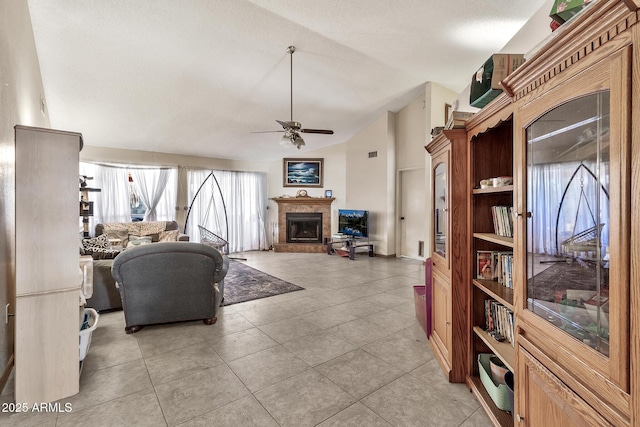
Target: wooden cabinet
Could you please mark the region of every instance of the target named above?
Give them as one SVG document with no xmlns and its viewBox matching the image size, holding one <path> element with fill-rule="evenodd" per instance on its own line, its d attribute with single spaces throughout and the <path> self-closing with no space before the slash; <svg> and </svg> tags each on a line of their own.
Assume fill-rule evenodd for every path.
<svg viewBox="0 0 640 427">
<path fill-rule="evenodd" d="M 467 321 L 466 317 L 469 291 L 467 284 L 469 279 L 466 267 L 467 254 L 466 245 L 466 231 L 468 186 L 466 177 L 468 173 L 468 151 L 466 145 L 466 131 L 462 129 L 444 130 L 426 147 L 432 158 L 433 206 L 432 251 L 432 316 L 433 332 L 430 339 L 430 343 L 445 374 L 451 382 L 463 382 L 466 375 L 466 360 L 468 340 Z"/>
<path fill-rule="evenodd" d="M 82 147 L 81 134 L 20 126 L 15 127 L 15 143 L 10 151 L 16 156 L 6 160 L 12 164 L 12 177 L 15 181 L 14 224 L 13 261 L 11 265 L 15 279 L 16 302 L 15 310 L 15 402 L 30 404 L 55 401 L 79 392 L 79 315 L 80 279 L 78 247 L 79 241 L 79 213 L 78 181 L 79 151 Z"/>
<path fill-rule="evenodd" d="M 517 108 L 514 138 L 517 180 L 515 206 L 517 212 L 515 256 L 520 269 L 516 278 L 515 307 L 517 312 L 521 354 L 534 354 L 564 388 L 569 389 L 582 400 L 580 407 L 586 406 L 612 425 L 635 425 L 640 421 L 634 413 L 638 396 L 631 388 L 638 378 L 637 364 L 638 354 L 631 351 L 635 339 L 632 307 L 638 302 L 638 276 L 632 276 L 639 258 L 631 259 L 630 253 L 637 250 L 639 243 L 632 224 L 633 206 L 639 201 L 637 136 L 633 134 L 632 124 L 640 119 L 632 110 L 633 91 L 637 93 L 638 70 L 633 70 L 634 56 L 637 69 L 637 11 L 630 11 L 623 2 L 603 1 L 595 4 L 561 34 L 552 46 L 545 48 L 518 74 L 511 77 L 505 84 L 513 93 Z M 517 399 L 517 411 L 538 410 L 527 393 L 533 390 L 527 385 Z M 578 399 L 566 393 L 567 414 Z M 531 91 L 531 78 L 538 86 Z M 518 357 L 519 361 L 528 361 L 532 358 Z M 547 69 L 547 75 L 534 71 Z M 557 68 L 559 59 L 565 68 Z"/>
<path fill-rule="evenodd" d="M 519 384 L 518 395 L 521 396 L 519 403 L 519 409 L 515 417 L 519 425 L 534 426 L 552 426 L 556 427 L 587 426 L 605 426 L 610 424 L 575 392 L 556 377 L 552 372 L 525 350 L 519 351 L 517 384 Z"/>
<path fill-rule="evenodd" d="M 640 425 L 640 334 L 640 293 L 640 109 L 634 100 L 640 99 L 640 18 L 637 2 L 605 0 L 594 2 L 577 17 L 562 26 L 544 46 L 502 82 L 505 92 L 466 123 L 470 153 L 468 212 L 468 269 L 470 276 L 469 322 L 468 383 L 495 424 L 536 426 L 606 425 L 627 426 Z M 515 374 L 515 417 L 496 408 L 478 379 L 477 353 L 490 352 L 498 356 Z M 477 251 L 512 251 L 512 289 L 478 276 Z M 490 299 L 513 313 L 513 345 L 496 341 L 485 329 L 485 301 Z M 495 236 L 490 206 L 512 206 L 513 237 Z M 481 180 L 504 175 L 513 177 L 513 186 L 479 188 Z"/>
</svg>

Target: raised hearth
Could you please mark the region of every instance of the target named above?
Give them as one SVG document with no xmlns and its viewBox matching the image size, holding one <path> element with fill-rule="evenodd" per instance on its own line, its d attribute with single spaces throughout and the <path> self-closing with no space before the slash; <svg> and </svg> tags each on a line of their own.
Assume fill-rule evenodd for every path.
<svg viewBox="0 0 640 427">
<path fill-rule="evenodd" d="M 288 198 L 272 198 L 278 205 L 278 242 L 274 244 L 274 252 L 283 252 L 320 253 L 327 251 L 324 242 L 329 240 L 331 235 L 331 205 L 335 198 L 294 197 Z M 292 231 L 291 228 L 299 229 L 300 224 L 298 220 L 302 219 L 307 221 L 310 216 L 304 214 L 314 214 L 321 224 L 320 231 L 320 235 L 316 235 L 313 241 L 299 239 L 294 241 L 287 241 L 287 230 Z M 287 223 L 287 214 L 295 214 L 290 218 L 296 218 L 297 223 L 293 228 L 291 223 Z M 303 238 L 308 238 L 310 230 L 308 227 L 304 234 Z M 315 230 L 314 233 L 318 234 Z"/>
</svg>

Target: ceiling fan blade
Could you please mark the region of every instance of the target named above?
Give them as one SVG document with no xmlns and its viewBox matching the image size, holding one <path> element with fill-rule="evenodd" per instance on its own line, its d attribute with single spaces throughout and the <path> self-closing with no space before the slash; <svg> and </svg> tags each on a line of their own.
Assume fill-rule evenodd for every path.
<svg viewBox="0 0 640 427">
<path fill-rule="evenodd" d="M 284 130 L 271 130 L 269 131 L 253 131 L 249 133 L 281 133 L 286 131 Z"/>
<path fill-rule="evenodd" d="M 332 130 L 311 129 L 310 129 L 300 129 L 300 132 L 307 133 L 326 134 L 330 135 L 334 134 L 334 131 Z"/>
<path fill-rule="evenodd" d="M 276 122 L 280 124 L 285 130 L 291 129 L 291 127 L 289 123 L 284 121 L 276 120 Z"/>
</svg>

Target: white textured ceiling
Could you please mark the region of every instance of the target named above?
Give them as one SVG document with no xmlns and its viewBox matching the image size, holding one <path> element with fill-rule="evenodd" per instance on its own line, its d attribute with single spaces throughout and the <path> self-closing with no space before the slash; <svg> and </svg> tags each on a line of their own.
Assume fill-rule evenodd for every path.
<svg viewBox="0 0 640 427">
<path fill-rule="evenodd" d="M 422 93 L 424 83 L 430 80 L 460 93 L 468 84 L 472 73 L 492 53 L 500 50 L 546 0 L 149 0 L 28 0 L 51 124 L 54 128 L 81 132 L 87 145 L 244 160 L 272 160 L 346 141 L 386 111 L 397 111 Z M 289 120 L 289 44 L 298 48 L 293 57 L 293 119 L 302 123 L 303 127 L 335 130 L 333 136 L 303 134 L 307 146 L 299 151 L 279 145 L 280 134 L 250 132 L 281 129 L 275 120 Z"/>
</svg>

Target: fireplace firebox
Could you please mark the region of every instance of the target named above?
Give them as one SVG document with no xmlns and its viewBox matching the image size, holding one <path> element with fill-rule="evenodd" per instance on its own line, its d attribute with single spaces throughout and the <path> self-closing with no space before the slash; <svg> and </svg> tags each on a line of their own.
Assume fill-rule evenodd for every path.
<svg viewBox="0 0 640 427">
<path fill-rule="evenodd" d="M 322 232 L 323 228 L 322 219 L 322 213 L 286 213 L 286 243 L 322 243 Z"/>
</svg>

